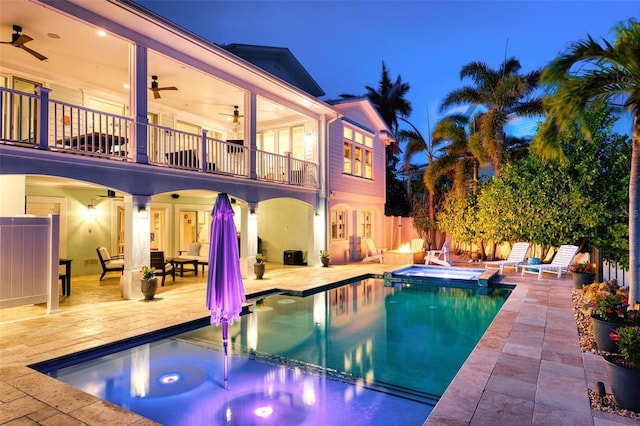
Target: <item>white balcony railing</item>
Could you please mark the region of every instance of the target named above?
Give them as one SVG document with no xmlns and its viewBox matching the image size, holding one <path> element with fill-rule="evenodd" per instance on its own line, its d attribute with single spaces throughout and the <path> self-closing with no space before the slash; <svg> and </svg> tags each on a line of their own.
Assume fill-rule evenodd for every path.
<svg viewBox="0 0 640 426">
<path fill-rule="evenodd" d="M 136 162 L 134 122 L 131 118 L 104 112 L 48 98 L 48 88 L 40 94 L 31 94 L 0 87 L 0 143 L 26 145 L 65 152 Z M 207 137 L 205 131 L 195 134 L 153 124 L 146 124 L 148 163 L 154 165 L 177 168 L 205 173 L 221 174 L 245 178 L 249 177 L 248 165 L 252 159 L 248 147 L 241 144 Z M 256 179 L 295 186 L 318 187 L 318 167 L 315 163 L 293 158 L 290 154 L 281 155 L 255 149 Z"/>
<path fill-rule="evenodd" d="M 6 88 L 0 88 L 0 115 L 2 122 L 2 126 L 0 130 L 0 136 L 4 142 L 26 144 L 37 144 L 36 128 L 37 106 L 38 96 L 34 94 L 30 94 Z"/>
</svg>

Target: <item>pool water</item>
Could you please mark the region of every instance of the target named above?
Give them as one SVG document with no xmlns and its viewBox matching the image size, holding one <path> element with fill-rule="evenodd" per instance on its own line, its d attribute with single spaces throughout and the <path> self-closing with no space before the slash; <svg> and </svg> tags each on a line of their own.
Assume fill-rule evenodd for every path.
<svg viewBox="0 0 640 426">
<path fill-rule="evenodd" d="M 306 297 L 275 295 L 259 301 L 252 312 L 230 326 L 229 391 L 223 388 L 223 358 L 219 327 L 208 326 L 155 342 L 55 371 L 51 374 L 69 384 L 163 424 L 310 424 L 421 424 L 473 349 L 508 296 L 508 289 L 491 289 L 483 295 L 473 288 L 454 288 L 425 285 L 401 285 L 386 287 L 383 279 L 366 279 Z"/>
</svg>

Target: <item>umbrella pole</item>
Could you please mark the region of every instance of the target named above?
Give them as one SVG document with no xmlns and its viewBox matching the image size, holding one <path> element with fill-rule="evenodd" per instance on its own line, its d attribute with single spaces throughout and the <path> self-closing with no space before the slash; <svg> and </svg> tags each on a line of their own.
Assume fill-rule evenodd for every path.
<svg viewBox="0 0 640 426">
<path fill-rule="evenodd" d="M 228 324 L 226 318 L 223 318 L 222 323 L 222 334 L 223 338 L 224 356 L 224 389 L 228 391 Z"/>
</svg>

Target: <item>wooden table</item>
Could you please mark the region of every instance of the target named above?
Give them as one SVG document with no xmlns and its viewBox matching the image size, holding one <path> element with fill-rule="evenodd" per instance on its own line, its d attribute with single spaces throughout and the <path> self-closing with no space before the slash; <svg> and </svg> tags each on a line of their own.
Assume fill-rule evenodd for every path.
<svg viewBox="0 0 640 426">
<path fill-rule="evenodd" d="M 176 270 L 179 265 L 180 267 L 180 277 L 183 277 L 184 271 L 184 265 L 186 264 L 190 264 L 194 267 L 193 271 L 196 276 L 198 275 L 198 260 L 196 259 L 175 258 L 170 260 L 170 261 L 173 266 Z M 191 270 L 187 270 L 188 273 Z"/>
<path fill-rule="evenodd" d="M 70 297 L 71 281 L 71 265 L 72 259 L 59 258 L 59 264 L 65 266 L 65 275 L 61 277 L 62 281 L 62 294 Z"/>
</svg>

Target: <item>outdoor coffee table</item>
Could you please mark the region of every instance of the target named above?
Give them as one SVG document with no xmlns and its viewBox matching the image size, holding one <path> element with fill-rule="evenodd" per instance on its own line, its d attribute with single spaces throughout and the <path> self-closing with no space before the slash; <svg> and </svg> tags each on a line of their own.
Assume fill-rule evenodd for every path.
<svg viewBox="0 0 640 426">
<path fill-rule="evenodd" d="M 193 265 L 193 271 L 196 276 L 198 275 L 198 260 L 196 259 L 173 258 L 170 262 L 172 263 L 173 267 L 177 269 L 178 265 L 180 267 L 179 269 L 180 273 L 180 277 L 183 277 L 184 271 L 184 265 Z M 187 272 L 192 272 L 188 268 Z"/>
</svg>

